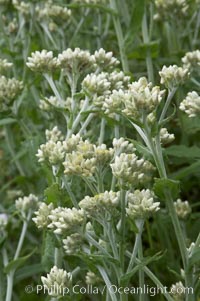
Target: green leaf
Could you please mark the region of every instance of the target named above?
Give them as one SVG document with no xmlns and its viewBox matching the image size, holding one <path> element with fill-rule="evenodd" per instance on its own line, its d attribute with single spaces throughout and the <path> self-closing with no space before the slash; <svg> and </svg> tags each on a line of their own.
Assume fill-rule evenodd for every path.
<svg viewBox="0 0 200 301">
<path fill-rule="evenodd" d="M 188 135 L 193 134 L 194 134 L 200 131 L 200 118 L 198 117 L 189 118 L 186 114 L 183 114 L 182 119 L 183 126 L 184 130 L 184 132 L 188 134 Z"/>
<path fill-rule="evenodd" d="M 19 258 L 15 260 L 10 261 L 6 267 L 5 266 L 4 271 L 7 275 L 10 271 L 17 270 L 20 266 L 24 265 L 24 264 L 27 260 L 28 259 L 29 259 L 36 250 L 36 247 L 31 253 L 25 256 Z"/>
<path fill-rule="evenodd" d="M 199 266 L 200 260 L 200 248 L 197 248 L 192 255 L 192 256 L 193 257 L 189 258 L 189 268 L 191 268 L 196 264 L 198 264 Z"/>
<path fill-rule="evenodd" d="M 146 58 L 148 53 L 150 53 L 151 57 L 154 58 L 158 57 L 159 51 L 159 43 L 158 41 L 154 41 L 147 44 L 142 44 L 140 45 L 136 48 L 130 53 L 128 54 L 128 58 L 131 59 L 144 59 Z"/>
<path fill-rule="evenodd" d="M 0 126 L 2 126 L 10 124 L 15 123 L 17 120 L 13 118 L 3 118 L 5 119 L 1 119 L 0 122 Z"/>
<path fill-rule="evenodd" d="M 175 199 L 178 197 L 180 189 L 180 182 L 178 181 L 173 180 L 164 178 L 160 178 L 162 179 L 156 179 L 155 182 L 153 189 L 154 193 L 162 200 L 166 200 L 166 202 L 169 195 L 170 195 Z"/>
<path fill-rule="evenodd" d="M 54 262 L 54 253 L 55 247 L 56 241 L 55 243 L 55 238 L 54 234 L 50 232 L 46 232 L 45 235 L 45 237 L 43 241 L 42 259 L 42 265 L 44 268 L 44 269 L 48 271 L 53 266 Z"/>
<path fill-rule="evenodd" d="M 172 156 L 182 158 L 186 158 L 193 159 L 200 158 L 200 148 L 196 146 L 189 147 L 184 145 L 173 145 L 169 147 L 167 147 L 164 151 L 164 153 L 169 156 Z"/>
<path fill-rule="evenodd" d="M 163 257 L 166 252 L 162 253 L 163 252 L 159 252 L 154 255 L 150 257 L 145 258 L 141 261 L 142 262 L 138 264 L 128 273 L 127 273 L 120 278 L 120 286 L 126 285 L 129 281 L 132 276 L 139 270 L 148 265 L 149 263 L 154 262 L 159 260 Z"/>
<path fill-rule="evenodd" d="M 44 196 L 46 197 L 46 201 L 48 204 L 51 203 L 55 204 L 57 206 L 59 204 L 64 204 L 69 203 L 69 199 L 67 194 L 65 193 L 63 189 L 61 189 L 59 185 L 56 183 L 54 183 L 44 191 Z"/>
<path fill-rule="evenodd" d="M 194 173 L 198 173 L 199 175 L 200 171 L 200 161 L 194 163 L 189 166 L 183 168 L 176 172 L 172 174 L 171 173 L 171 177 L 177 180 L 180 180 L 190 175 L 194 175 Z"/>
<path fill-rule="evenodd" d="M 24 279 L 28 278 L 34 275 L 36 275 L 44 271 L 44 269 L 43 265 L 40 264 L 42 263 L 37 263 L 39 264 L 34 264 L 26 266 L 18 270 L 15 275 L 15 283 L 19 282 Z"/>
</svg>

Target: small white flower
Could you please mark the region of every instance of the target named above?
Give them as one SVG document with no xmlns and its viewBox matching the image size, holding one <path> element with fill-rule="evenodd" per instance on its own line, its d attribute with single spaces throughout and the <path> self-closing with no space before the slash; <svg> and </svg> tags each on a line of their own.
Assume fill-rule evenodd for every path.
<svg viewBox="0 0 200 301">
<path fill-rule="evenodd" d="M 35 216 L 32 220 L 35 222 L 36 226 L 40 229 L 48 226 L 51 221 L 50 222 L 49 216 L 54 207 L 52 203 L 48 205 L 47 204 L 42 202 L 39 205 L 38 211 L 35 212 L 36 218 Z"/>
<path fill-rule="evenodd" d="M 31 53 L 31 57 L 28 57 L 28 61 L 26 64 L 32 71 L 45 73 L 50 72 L 56 69 L 59 65 L 57 58 L 54 58 L 53 56 L 53 52 L 51 51 L 43 50 L 40 52 L 41 51 L 36 51 Z"/>
<path fill-rule="evenodd" d="M 187 79 L 189 75 L 189 73 L 188 69 L 183 68 L 176 65 L 170 65 L 169 67 L 163 66 L 162 70 L 159 73 L 159 74 L 161 78 L 161 84 L 164 84 L 166 87 L 171 89 L 180 85 L 184 84 Z"/>
<path fill-rule="evenodd" d="M 38 197 L 32 194 L 30 194 L 27 196 L 21 197 L 16 200 L 15 203 L 16 209 L 21 213 L 23 217 L 27 217 L 26 216 L 30 209 L 31 210 L 35 210 L 37 208 L 38 204 Z"/>
<path fill-rule="evenodd" d="M 184 68 L 191 69 L 199 67 L 200 61 L 200 50 L 194 50 L 196 51 L 189 52 L 188 51 L 182 59 L 183 65 Z"/>
<path fill-rule="evenodd" d="M 82 237 L 79 233 L 75 233 L 73 234 L 72 234 L 65 239 L 63 241 L 63 246 L 66 254 L 71 255 L 72 255 L 78 252 L 81 248 L 83 241 Z"/>
<path fill-rule="evenodd" d="M 156 212 L 160 209 L 160 202 L 154 202 L 154 196 L 153 192 L 148 189 L 147 190 L 143 189 L 144 190 L 135 190 L 134 193 L 128 193 L 128 198 L 127 196 L 128 202 L 128 207 L 126 211 L 129 217 L 136 219 L 141 218 L 147 218 L 151 215 Z"/>
<path fill-rule="evenodd" d="M 69 287 L 71 284 L 72 279 L 72 275 L 71 273 L 67 273 L 65 270 L 57 268 L 57 266 L 54 266 L 51 270 L 49 274 L 47 274 L 47 277 L 42 276 L 41 279 L 45 289 L 47 289 L 50 296 L 56 297 L 61 296 L 65 287 Z"/>
<path fill-rule="evenodd" d="M 175 209 L 177 214 L 179 218 L 184 219 L 188 216 L 191 212 L 192 211 L 190 206 L 188 202 L 189 201 L 183 201 L 180 199 L 179 199 L 175 202 L 174 203 Z"/>
<path fill-rule="evenodd" d="M 162 144 L 167 144 L 172 142 L 175 138 L 174 134 L 170 134 L 166 128 L 161 128 L 160 133 L 160 140 Z"/>
<path fill-rule="evenodd" d="M 98 67 L 100 67 L 100 69 L 108 68 L 112 68 L 116 67 L 120 63 L 117 59 L 113 57 L 113 53 L 111 52 L 107 52 L 102 48 L 96 51 L 95 50 L 94 57 L 95 61 Z"/>
<path fill-rule="evenodd" d="M 75 208 L 70 209 L 70 208 L 57 207 L 50 212 L 49 218 L 51 222 L 48 226 L 48 228 L 53 229 L 54 233 L 59 234 L 71 234 L 82 228 L 84 224 L 85 218 L 84 211 L 81 209 L 79 210 Z"/>
<path fill-rule="evenodd" d="M 194 117 L 200 114 L 200 98 L 199 94 L 195 91 L 191 91 L 193 92 L 189 92 L 186 97 L 180 104 L 180 110 L 184 111 L 189 117 Z"/>
<path fill-rule="evenodd" d="M 182 282 L 180 281 L 176 283 L 171 286 L 170 290 L 171 294 L 173 297 L 174 301 L 184 301 L 185 299 L 185 288 Z"/>
</svg>

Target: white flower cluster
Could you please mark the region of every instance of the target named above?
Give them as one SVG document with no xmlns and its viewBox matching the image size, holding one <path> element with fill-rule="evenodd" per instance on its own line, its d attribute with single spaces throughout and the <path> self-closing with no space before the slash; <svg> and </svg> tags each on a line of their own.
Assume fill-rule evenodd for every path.
<svg viewBox="0 0 200 301">
<path fill-rule="evenodd" d="M 4 213 L 0 213 L 0 235 L 3 231 L 4 232 L 5 229 L 8 223 L 8 215 Z"/>
<path fill-rule="evenodd" d="M 93 272 L 92 271 L 88 271 L 85 277 L 85 280 L 86 284 L 90 285 L 94 285 L 99 283 L 103 280 Z"/>
<path fill-rule="evenodd" d="M 120 155 L 115 157 L 115 159 L 114 163 L 110 164 L 112 171 L 113 175 L 125 184 L 128 183 L 137 186 L 141 184 L 143 184 L 151 179 L 151 173 L 153 172 L 154 168 L 152 164 L 144 159 L 139 159 L 134 153 L 132 154 L 121 153 Z"/>
<path fill-rule="evenodd" d="M 187 0 L 155 0 L 155 4 L 157 9 L 157 14 L 153 17 L 157 20 L 161 20 L 164 18 L 168 18 L 171 16 L 175 17 L 176 16 L 185 16 L 188 10 L 189 6 L 187 2 Z"/>
<path fill-rule="evenodd" d="M 107 113 L 111 112 L 115 110 L 119 110 L 120 101 L 121 101 L 120 97 L 122 93 L 125 93 L 120 89 L 126 89 L 130 80 L 130 76 L 126 76 L 123 72 L 114 71 L 110 73 L 106 72 L 102 72 L 98 74 L 92 73 L 87 75 L 84 79 L 82 83 L 82 89 L 89 94 L 92 99 L 94 105 L 103 109 Z M 112 97 L 112 93 L 115 95 Z M 117 97 L 117 100 L 113 99 Z"/>
<path fill-rule="evenodd" d="M 114 57 L 112 52 L 107 52 L 102 48 L 98 49 L 100 50 L 95 51 L 94 55 L 95 61 L 95 62 L 100 69 L 103 69 L 108 68 L 106 69 L 112 68 L 112 69 L 117 66 L 118 66 L 120 62 Z"/>
<path fill-rule="evenodd" d="M 134 193 L 129 192 L 127 197 L 128 201 L 128 207 L 126 211 L 129 217 L 135 219 L 142 219 L 147 218 L 151 215 L 156 212 L 160 209 L 160 202 L 154 202 L 154 196 L 153 192 L 148 189 L 147 190 L 143 189 L 144 190 L 135 190 Z"/>
<path fill-rule="evenodd" d="M 78 233 L 74 233 L 70 235 L 65 239 L 63 241 L 63 247 L 65 251 L 66 254 L 71 255 L 75 254 L 76 253 L 81 250 L 81 245 L 82 247 L 83 240 L 82 236 Z"/>
<path fill-rule="evenodd" d="M 55 4 L 54 4 L 52 0 L 48 0 L 44 5 L 43 7 L 39 6 L 36 6 L 36 12 L 38 16 L 39 20 L 49 19 L 55 21 L 65 21 L 65 22 L 70 18 L 72 13 L 71 10 L 65 7 Z"/>
<path fill-rule="evenodd" d="M 14 78 L 7 78 L 4 76 L 0 76 L 0 109 L 2 109 L 7 108 L 7 107 L 17 96 L 21 91 L 23 87 L 23 83 L 20 81 Z"/>
<path fill-rule="evenodd" d="M 27 196 L 21 197 L 16 200 L 15 202 L 15 206 L 18 211 L 22 214 L 22 217 L 26 217 L 27 213 L 31 210 L 33 211 L 37 208 L 38 204 L 38 197 L 32 194 L 30 194 Z"/>
<path fill-rule="evenodd" d="M 186 97 L 180 104 L 179 108 L 183 111 L 190 117 L 194 117 L 200 114 L 200 95 L 195 91 L 191 91 L 193 92 L 189 92 Z"/>
<path fill-rule="evenodd" d="M 200 50 L 194 50 L 196 51 L 189 52 L 188 51 L 182 59 L 183 67 L 190 70 L 194 69 L 198 67 L 199 67 L 200 63 Z"/>
<path fill-rule="evenodd" d="M 49 218 L 51 222 L 49 223 L 48 228 L 52 229 L 55 234 L 68 234 L 77 233 L 75 232 L 83 227 L 85 219 L 85 215 L 83 210 L 81 209 L 71 208 L 58 207 L 50 211 L 50 213 Z"/>
<path fill-rule="evenodd" d="M 88 216 L 93 217 L 98 217 L 104 215 L 105 213 L 110 211 L 118 205 L 120 198 L 120 192 L 106 191 L 104 192 L 99 194 L 94 196 L 95 197 L 86 196 L 79 204 L 80 208 L 84 209 L 84 210 Z"/>
<path fill-rule="evenodd" d="M 148 83 L 147 78 L 143 77 L 139 79 L 139 80 L 128 85 L 128 81 L 126 79 L 126 85 L 118 87 L 118 89 L 114 89 L 110 95 L 105 99 L 103 106 L 105 113 L 109 114 L 114 112 L 118 112 L 122 111 L 125 115 L 136 118 L 140 117 L 144 114 L 148 114 L 155 110 L 161 101 L 164 95 L 165 91 L 159 89 L 161 88 L 157 86 L 153 87 L 152 83 Z M 128 88 L 125 87 L 128 86 Z"/>
<path fill-rule="evenodd" d="M 13 66 L 14 65 L 6 60 L 8 59 L 1 59 L 0 57 L 0 75 L 2 73 Z"/>
<path fill-rule="evenodd" d="M 60 110 L 61 109 L 65 110 L 68 109 L 68 111 L 71 107 L 71 98 L 69 97 L 68 96 L 66 100 L 58 100 L 58 98 L 54 96 L 49 96 L 51 97 L 45 97 L 44 99 L 40 99 L 39 106 L 41 110 L 48 111 L 54 111 L 55 108 Z"/>
<path fill-rule="evenodd" d="M 12 0 L 13 6 L 21 13 L 26 16 L 30 14 L 31 7 L 30 3 L 29 3 L 22 1 L 16 0 Z"/>
<path fill-rule="evenodd" d="M 44 286 L 44 288 L 48 290 L 48 294 L 53 297 L 58 297 L 61 295 L 62 295 L 64 288 L 69 287 L 71 283 L 72 279 L 72 275 L 71 273 L 67 273 L 65 270 L 57 268 L 57 266 L 54 266 L 47 275 L 47 277 L 42 276 L 41 279 L 42 282 Z"/>
<path fill-rule="evenodd" d="M 135 149 L 132 143 L 128 143 L 130 142 L 126 140 L 122 137 L 118 139 L 116 138 L 114 138 L 112 143 L 113 145 L 114 150 L 115 154 L 116 155 L 120 155 L 122 153 L 132 153 L 136 150 Z"/>
<path fill-rule="evenodd" d="M 174 134 L 170 134 L 167 129 L 168 128 L 161 128 L 160 133 L 160 138 L 161 144 L 168 144 L 172 142 L 172 140 L 173 142 L 175 138 Z"/>
<path fill-rule="evenodd" d="M 54 208 L 53 204 L 51 202 L 48 206 L 46 203 L 43 202 L 39 204 L 38 212 L 37 210 L 35 213 L 36 217 L 35 217 L 32 219 L 35 223 L 38 228 L 41 229 L 45 228 L 46 227 L 50 224 L 51 220 L 49 218 L 49 214 L 50 216 L 51 212 Z"/>
<path fill-rule="evenodd" d="M 184 219 L 188 216 L 191 212 L 192 211 L 190 206 L 188 202 L 189 201 L 183 201 L 180 199 L 179 199 L 175 202 L 174 203 L 175 209 L 177 214 L 179 218 Z"/>
<path fill-rule="evenodd" d="M 91 55 L 89 51 L 85 50 L 81 50 L 80 48 L 75 48 L 73 51 L 71 48 L 67 48 L 69 49 L 63 51 L 62 53 L 58 55 L 58 61 L 60 65 L 60 66 L 70 77 L 73 72 L 82 73 L 80 72 L 85 72 L 88 70 L 90 70 L 95 63 L 94 57 L 92 56 Z"/>
<path fill-rule="evenodd" d="M 162 70 L 159 73 L 159 74 L 161 78 L 161 84 L 165 85 L 167 88 L 171 89 L 180 85 L 184 84 L 187 79 L 189 75 L 189 70 L 185 68 L 181 67 L 179 67 L 176 65 L 170 65 L 169 67 L 163 66 Z"/>
<path fill-rule="evenodd" d="M 184 301 L 185 299 L 185 288 L 182 282 L 180 281 L 176 283 L 171 286 L 170 290 L 171 294 L 173 297 L 174 301 Z"/>
<path fill-rule="evenodd" d="M 77 175 L 88 177 L 92 176 L 95 172 L 97 168 L 99 165 L 103 165 L 110 160 L 113 154 L 113 150 L 111 149 L 107 149 L 106 145 L 104 144 L 97 146 L 92 144 L 87 140 L 84 141 L 77 136 L 73 136 L 81 140 L 78 143 L 74 148 L 71 153 L 67 153 L 65 157 L 65 159 L 63 163 L 64 167 L 64 171 L 66 174 Z M 68 149 L 68 147 L 68 139 L 65 144 Z M 71 138 L 69 141 L 71 144 L 70 140 L 72 140 L 75 138 Z"/>
<path fill-rule="evenodd" d="M 36 51 L 31 53 L 31 57 L 28 57 L 28 61 L 26 64 L 32 71 L 36 72 L 40 72 L 45 73 L 54 71 L 59 65 L 57 58 L 55 58 L 53 57 L 53 53 L 52 51 L 48 51 L 44 49 L 41 51 Z"/>
</svg>

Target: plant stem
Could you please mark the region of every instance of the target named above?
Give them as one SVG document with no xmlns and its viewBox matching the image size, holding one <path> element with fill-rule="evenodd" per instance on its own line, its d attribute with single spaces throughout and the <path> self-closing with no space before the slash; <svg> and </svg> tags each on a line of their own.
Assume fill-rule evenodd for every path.
<svg viewBox="0 0 200 301">
<path fill-rule="evenodd" d="M 125 72 L 129 72 L 128 63 L 128 62 L 125 50 L 125 46 L 122 29 L 119 17 L 119 14 L 117 6 L 116 0 L 110 0 L 110 6 L 116 13 L 116 15 L 113 15 L 113 20 L 116 33 L 119 47 L 121 60 L 122 64 L 123 71 Z"/>
<path fill-rule="evenodd" d="M 125 246 L 125 241 L 126 225 L 125 226 L 126 210 L 126 192 L 122 187 L 120 193 L 121 211 L 121 219 L 120 230 L 121 238 L 119 250 L 120 261 L 121 265 L 122 273 L 124 272 L 124 264 Z"/>
<path fill-rule="evenodd" d="M 104 140 L 105 130 L 106 121 L 105 118 L 102 118 L 101 123 L 100 129 L 100 133 L 98 141 L 98 144 L 101 145 L 102 144 Z"/>
<path fill-rule="evenodd" d="M 51 75 L 45 73 L 44 76 L 52 90 L 54 94 L 61 103 L 62 99 L 59 92 L 58 91 L 56 86 L 52 78 L 52 76 L 49 76 Z"/>
<path fill-rule="evenodd" d="M 27 217 L 23 223 L 23 225 L 19 241 L 17 247 L 17 249 L 14 256 L 14 260 L 17 260 L 20 254 L 21 250 L 25 237 L 27 230 L 28 224 L 30 220 L 32 214 L 32 210 L 29 210 Z M 7 288 L 6 297 L 6 301 L 11 301 L 12 297 L 13 285 L 14 276 L 15 272 L 15 269 L 14 269 L 10 271 L 7 276 Z"/>
<path fill-rule="evenodd" d="M 164 106 L 159 120 L 159 124 L 162 124 L 160 123 L 164 120 L 165 116 L 170 104 L 173 97 L 177 90 L 177 87 L 173 88 L 170 92 L 170 90 L 168 90 L 168 96 Z"/>
<path fill-rule="evenodd" d="M 144 224 L 144 220 L 142 219 L 140 219 L 136 221 L 136 224 L 138 229 L 138 233 L 136 235 L 135 243 L 133 249 L 130 260 L 127 270 L 126 274 L 127 273 L 129 273 L 133 267 L 133 266 L 135 262 L 139 247 L 141 240 L 142 233 Z"/>
<path fill-rule="evenodd" d="M 147 48 L 146 61 L 148 77 L 148 80 L 153 83 L 154 83 L 154 79 L 153 64 L 151 54 L 151 52 L 149 48 Z M 144 44 L 146 44 L 146 47 L 149 47 L 150 42 L 149 37 L 147 22 L 147 19 L 146 10 L 143 17 L 142 26 L 142 32 Z"/>
</svg>

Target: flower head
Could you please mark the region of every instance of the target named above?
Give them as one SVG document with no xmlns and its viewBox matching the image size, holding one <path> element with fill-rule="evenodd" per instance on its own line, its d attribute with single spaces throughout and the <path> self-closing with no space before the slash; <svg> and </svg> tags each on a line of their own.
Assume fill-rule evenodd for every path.
<svg viewBox="0 0 200 301">
<path fill-rule="evenodd" d="M 141 218 L 147 218 L 151 215 L 156 212 L 160 209 L 160 202 L 154 202 L 154 196 L 153 192 L 148 189 L 147 190 L 143 189 L 144 190 L 135 190 L 134 193 L 128 193 L 128 207 L 126 210 L 127 213 L 130 218 L 138 219 Z"/>
<path fill-rule="evenodd" d="M 195 91 L 191 91 L 193 92 L 189 92 L 186 97 L 180 104 L 179 108 L 183 111 L 190 117 L 194 117 L 200 114 L 200 98 L 199 94 Z"/>
<path fill-rule="evenodd" d="M 47 275 L 47 277 L 42 276 L 41 279 L 45 289 L 47 289 L 50 296 L 57 297 L 61 295 L 62 295 L 63 289 L 66 287 L 70 286 L 72 279 L 72 275 L 71 273 L 67 273 L 65 270 L 57 268 L 57 266 L 54 266 Z"/>
<path fill-rule="evenodd" d="M 162 70 L 159 73 L 159 74 L 161 78 L 161 84 L 164 84 L 167 88 L 171 89 L 180 85 L 184 84 L 187 79 L 189 75 L 189 70 L 182 67 L 178 67 L 177 65 L 170 65 L 169 67 L 163 66 Z"/>
<path fill-rule="evenodd" d="M 43 50 L 40 52 L 41 51 L 36 51 L 31 53 L 31 57 L 28 57 L 28 61 L 26 64 L 32 71 L 36 72 L 40 72 L 45 73 L 50 72 L 54 70 L 58 67 L 59 64 L 57 58 L 54 58 L 53 56 L 53 52 L 51 51 Z"/>
</svg>

